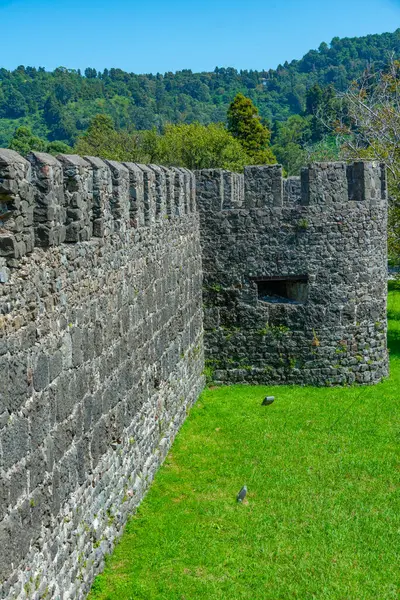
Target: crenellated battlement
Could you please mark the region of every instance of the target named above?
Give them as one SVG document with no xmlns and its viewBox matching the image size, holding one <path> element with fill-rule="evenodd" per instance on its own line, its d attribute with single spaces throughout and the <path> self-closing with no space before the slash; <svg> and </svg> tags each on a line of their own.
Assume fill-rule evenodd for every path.
<svg viewBox="0 0 400 600">
<path fill-rule="evenodd" d="M 31 252 L 34 247 L 44 247 L 57 246 L 63 243 L 75 243 L 87 241 L 93 237 L 104 238 L 113 233 L 123 233 L 128 230 L 151 226 L 166 219 L 180 218 L 196 211 L 194 174 L 185 169 L 117 162 L 89 156 L 60 155 L 56 158 L 45 153 L 31 152 L 25 159 L 13 150 L 0 150 L 0 254 L 10 266 L 16 266 L 15 260 Z"/>
<path fill-rule="evenodd" d="M 342 163 L 317 163 L 301 170 L 301 177 L 283 178 L 281 165 L 246 167 L 243 174 L 216 169 L 193 172 L 183 168 L 124 163 L 88 156 L 60 155 L 56 158 L 45 153 L 31 152 L 25 159 L 12 150 L 0 150 L 0 254 L 10 266 L 16 266 L 14 261 L 31 252 L 34 247 L 48 247 L 106 237 L 112 233 L 123 233 L 132 228 L 148 227 L 166 219 L 177 218 L 196 211 L 196 192 L 201 201 L 200 211 L 214 212 L 239 209 L 283 209 L 309 206 L 322 211 L 349 202 L 378 203 L 387 201 L 386 176 L 382 165 L 370 162 Z"/>
<path fill-rule="evenodd" d="M 215 212 L 221 210 L 263 208 L 283 209 L 298 206 L 311 206 L 326 210 L 331 206 L 349 202 L 369 202 L 374 203 L 387 200 L 386 176 L 384 167 L 378 163 L 362 161 L 349 164 L 343 162 L 329 163 L 316 163 L 302 169 L 300 177 L 283 178 L 281 165 L 245 167 L 243 175 L 218 169 L 196 171 L 197 188 L 202 204 L 200 209 Z"/>
</svg>

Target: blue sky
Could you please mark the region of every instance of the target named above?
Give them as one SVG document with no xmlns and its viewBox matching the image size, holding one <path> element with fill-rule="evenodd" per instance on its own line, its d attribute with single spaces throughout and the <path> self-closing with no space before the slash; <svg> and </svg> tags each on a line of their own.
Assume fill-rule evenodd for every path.
<svg viewBox="0 0 400 600">
<path fill-rule="evenodd" d="M 307 50 L 318 47 L 321 41 L 330 42 L 333 36 L 346 37 L 393 31 L 400 26 L 400 0 L 218 0 L 205 0 L 196 2 L 179 0 L 142 0 L 138 1 L 110 0 L 69 0 L 61 2 L 46 0 L 0 0 L 0 66 L 11 69 L 21 64 L 52 69 L 58 66 L 83 69 L 88 66 L 100 69 L 114 67 L 137 73 L 174 71 L 190 67 L 193 71 L 213 70 L 215 66 L 231 66 L 241 69 L 275 68 L 279 63 L 301 57 Z"/>
</svg>

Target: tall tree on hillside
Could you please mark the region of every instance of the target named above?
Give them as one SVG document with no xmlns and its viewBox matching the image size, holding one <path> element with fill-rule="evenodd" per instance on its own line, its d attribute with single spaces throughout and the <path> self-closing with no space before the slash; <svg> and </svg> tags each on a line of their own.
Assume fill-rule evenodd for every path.
<svg viewBox="0 0 400 600">
<path fill-rule="evenodd" d="M 62 108 L 60 102 L 56 99 L 54 95 L 50 95 L 45 101 L 43 114 L 47 127 L 52 128 L 58 124 L 62 118 Z"/>
<path fill-rule="evenodd" d="M 7 82 L 2 84 L 2 106 L 0 106 L 0 117 L 11 118 L 17 118 L 22 117 L 26 115 L 28 111 L 28 107 L 24 97 L 16 87 L 14 87 Z"/>
<path fill-rule="evenodd" d="M 239 92 L 229 106 L 227 115 L 228 129 L 232 136 L 238 139 L 243 148 L 254 164 L 272 164 L 276 163 L 276 159 L 270 147 L 270 141 L 271 133 L 269 129 L 262 124 L 257 108 L 250 99 Z"/>
<path fill-rule="evenodd" d="M 307 91 L 306 98 L 306 114 L 311 117 L 311 141 L 314 143 L 320 142 L 326 135 L 330 133 L 330 125 L 337 117 L 339 109 L 335 91 L 331 84 L 323 88 L 316 84 Z"/>
</svg>

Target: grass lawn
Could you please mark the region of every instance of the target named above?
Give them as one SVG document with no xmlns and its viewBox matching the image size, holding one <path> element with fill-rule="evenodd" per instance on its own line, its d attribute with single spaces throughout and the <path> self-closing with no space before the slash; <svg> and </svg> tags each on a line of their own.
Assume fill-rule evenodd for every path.
<svg viewBox="0 0 400 600">
<path fill-rule="evenodd" d="M 130 521 L 103 574 L 95 580 L 89 600 L 195 600 L 199 599 L 300 600 L 388 600 L 400 597 L 400 289 L 392 284 L 389 299 L 391 378 L 374 387 L 325 388 L 242 386 L 224 387 L 206 390 L 190 414 L 138 512 Z M 248 485 L 247 504 L 237 505 L 235 498 L 243 483 Z M 267 393 L 276 397 L 274 405 L 263 407 L 260 402 Z"/>
</svg>

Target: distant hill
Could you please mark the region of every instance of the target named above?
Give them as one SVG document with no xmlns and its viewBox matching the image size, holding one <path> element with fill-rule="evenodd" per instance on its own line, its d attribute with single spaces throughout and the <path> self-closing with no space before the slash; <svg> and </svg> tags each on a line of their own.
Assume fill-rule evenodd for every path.
<svg viewBox="0 0 400 600">
<path fill-rule="evenodd" d="M 137 75 L 113 68 L 100 72 L 88 67 L 84 73 L 60 67 L 52 72 L 39 68 L 19 66 L 15 71 L 0 70 L 0 147 L 7 145 L 16 128 L 22 125 L 29 125 L 35 134 L 50 140 L 61 140 L 73 144 L 95 114 L 104 113 L 112 115 L 118 128 L 143 129 L 160 128 L 167 122 L 199 122 L 204 124 L 225 120 L 228 104 L 239 91 L 250 97 L 258 107 L 262 116 L 272 122 L 285 120 L 291 115 L 304 111 L 306 92 L 315 82 L 323 86 L 330 84 L 342 91 L 367 68 L 376 69 L 384 65 L 391 54 L 400 59 L 400 28 L 394 32 L 351 38 L 333 38 L 330 44 L 322 43 L 317 50 L 311 50 L 302 58 L 266 71 L 238 71 L 233 68 L 216 68 L 214 72 L 192 73 L 191 69 L 174 73 Z"/>
</svg>

